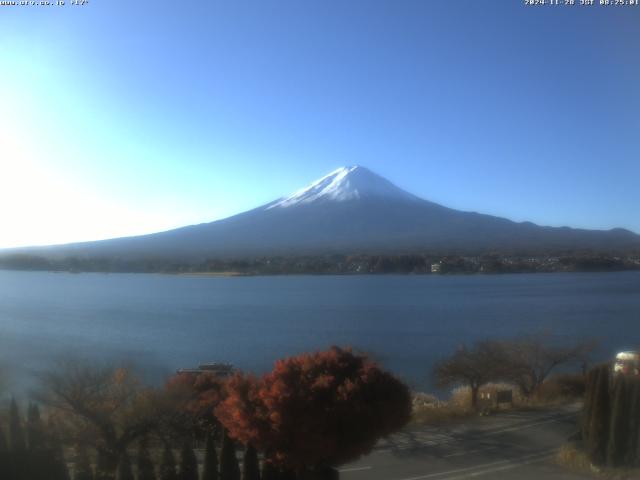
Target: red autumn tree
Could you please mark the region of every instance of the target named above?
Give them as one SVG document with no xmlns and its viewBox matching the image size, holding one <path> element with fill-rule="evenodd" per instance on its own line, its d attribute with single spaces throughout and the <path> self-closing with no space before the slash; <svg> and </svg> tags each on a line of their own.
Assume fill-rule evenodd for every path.
<svg viewBox="0 0 640 480">
<path fill-rule="evenodd" d="M 166 384 L 167 393 L 173 397 L 173 402 L 179 404 L 179 409 L 184 418 L 176 419 L 175 423 L 182 423 L 191 428 L 195 429 L 201 433 L 210 432 L 215 428 L 218 423 L 213 411 L 226 396 L 225 381 L 211 373 L 204 372 L 202 373 L 179 373 L 170 378 Z"/>
<path fill-rule="evenodd" d="M 277 362 L 272 372 L 264 376 L 260 381 L 238 377 L 228 383 L 228 398 L 215 410 L 219 420 L 232 436 L 246 444 L 250 443 L 265 453 L 271 461 L 282 467 L 301 471 L 343 464 L 371 451 L 377 440 L 401 428 L 409 419 L 411 411 L 410 391 L 404 384 L 363 356 L 354 354 L 350 350 L 333 347 L 326 351 L 284 359 Z"/>
<path fill-rule="evenodd" d="M 261 388 L 262 382 L 252 375 L 243 375 L 238 373 L 228 380 L 226 386 L 227 398 L 215 409 L 215 415 L 223 426 L 229 431 L 231 436 L 245 445 L 251 445 L 261 447 L 268 444 L 273 440 L 269 437 L 272 435 L 271 424 L 269 420 L 269 414 L 261 397 Z"/>
</svg>

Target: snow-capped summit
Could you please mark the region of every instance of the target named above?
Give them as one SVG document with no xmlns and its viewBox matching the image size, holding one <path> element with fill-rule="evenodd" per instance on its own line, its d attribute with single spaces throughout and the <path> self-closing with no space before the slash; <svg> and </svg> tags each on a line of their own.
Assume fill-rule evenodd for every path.
<svg viewBox="0 0 640 480">
<path fill-rule="evenodd" d="M 364 167 L 356 165 L 338 168 L 327 175 L 315 181 L 308 186 L 295 192 L 289 196 L 278 200 L 267 206 L 265 209 L 282 208 L 322 201 L 335 201 L 339 202 L 369 197 L 404 200 L 414 200 L 418 198 L 398 187 L 387 180 Z"/>
</svg>

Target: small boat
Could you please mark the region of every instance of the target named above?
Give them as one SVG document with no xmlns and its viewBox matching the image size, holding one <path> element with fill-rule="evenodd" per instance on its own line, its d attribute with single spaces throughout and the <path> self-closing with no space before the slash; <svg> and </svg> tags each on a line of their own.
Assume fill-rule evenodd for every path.
<svg viewBox="0 0 640 480">
<path fill-rule="evenodd" d="M 231 363 L 221 362 L 211 362 L 209 363 L 200 364 L 197 368 L 180 369 L 176 372 L 179 374 L 193 374 L 212 373 L 216 376 L 222 378 L 227 378 L 232 376 L 235 370 Z"/>
</svg>

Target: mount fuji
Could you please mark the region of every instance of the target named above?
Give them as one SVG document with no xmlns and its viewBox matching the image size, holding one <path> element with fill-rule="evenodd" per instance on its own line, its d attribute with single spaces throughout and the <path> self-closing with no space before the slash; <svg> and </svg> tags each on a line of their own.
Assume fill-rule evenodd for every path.
<svg viewBox="0 0 640 480">
<path fill-rule="evenodd" d="M 539 254 L 563 251 L 585 251 L 614 252 L 640 249 L 640 236 L 622 228 L 604 231 L 539 226 L 529 222 L 519 223 L 493 216 L 451 209 L 412 195 L 364 167 L 352 166 L 337 169 L 297 192 L 252 210 L 221 220 L 148 235 L 56 246 L 19 249 L 21 253 L 58 257 L 141 259 L 169 258 L 179 260 L 193 260 L 217 257 L 280 255 L 429 252 L 478 254 L 490 251 L 509 253 Z"/>
</svg>

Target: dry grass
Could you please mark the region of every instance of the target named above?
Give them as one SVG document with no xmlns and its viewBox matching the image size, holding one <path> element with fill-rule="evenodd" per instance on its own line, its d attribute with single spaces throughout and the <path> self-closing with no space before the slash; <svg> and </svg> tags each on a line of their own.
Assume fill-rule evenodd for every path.
<svg viewBox="0 0 640 480">
<path fill-rule="evenodd" d="M 438 424 L 445 423 L 465 418 L 473 414 L 470 409 L 456 404 L 450 401 L 445 402 L 438 399 L 435 395 L 423 393 L 415 393 L 413 396 L 413 408 L 412 423 L 421 424 Z"/>
<path fill-rule="evenodd" d="M 513 402 L 514 406 L 520 405 L 526 403 L 525 399 L 520 394 L 518 388 L 514 385 L 506 383 L 489 383 L 481 386 L 479 393 L 481 397 L 489 395 L 493 402 L 489 401 L 489 403 L 495 403 L 495 399 L 498 391 L 512 390 L 513 394 Z M 471 391 L 469 387 L 456 387 L 451 394 L 450 402 L 456 405 L 466 408 L 471 408 Z"/>
<path fill-rule="evenodd" d="M 414 407 L 412 419 L 412 423 L 435 425 L 452 422 L 465 419 L 478 414 L 473 411 L 456 405 L 442 403 L 438 405 L 429 405 Z"/>
<path fill-rule="evenodd" d="M 485 413 L 512 408 L 520 410 L 543 410 L 574 402 L 579 398 L 565 387 L 566 381 L 562 377 L 559 382 L 553 376 L 535 398 L 527 399 L 522 396 L 516 386 L 508 383 L 490 383 L 483 386 L 479 392 L 484 399 L 479 399 L 479 411 Z M 444 401 L 431 394 L 421 393 L 415 393 L 413 397 L 413 415 L 412 422 L 419 424 L 439 424 L 466 419 L 479 414 L 471 408 L 471 391 L 469 387 L 458 387 L 453 389 L 448 400 Z M 497 391 L 511 390 L 513 394 L 513 404 L 501 404 L 497 409 L 495 402 Z M 486 400 L 487 396 L 491 400 Z"/>
<path fill-rule="evenodd" d="M 583 450 L 572 444 L 562 446 L 555 459 L 557 464 L 574 472 L 591 475 L 595 478 L 600 478 L 610 480 L 636 480 L 640 479 L 640 469 L 618 468 L 602 468 L 592 465 L 587 455 Z"/>
<path fill-rule="evenodd" d="M 572 445 L 563 445 L 559 451 L 555 459 L 556 463 L 571 470 L 582 472 L 593 472 L 594 470 L 588 457 L 585 452 Z"/>
</svg>

